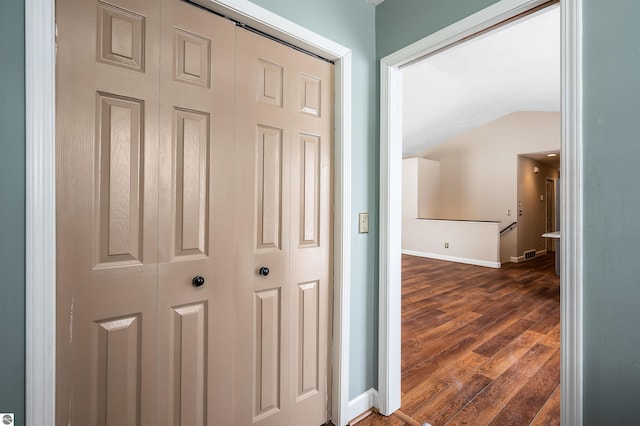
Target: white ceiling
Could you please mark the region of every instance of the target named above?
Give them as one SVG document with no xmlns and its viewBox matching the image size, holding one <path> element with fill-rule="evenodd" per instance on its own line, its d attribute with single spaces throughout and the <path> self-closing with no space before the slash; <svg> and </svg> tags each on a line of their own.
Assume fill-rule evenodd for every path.
<svg viewBox="0 0 640 426">
<path fill-rule="evenodd" d="M 553 6 L 459 45 L 403 69 L 404 84 L 403 111 L 403 155 L 408 156 L 515 111 L 560 111 L 560 15 L 558 6 Z"/>
</svg>

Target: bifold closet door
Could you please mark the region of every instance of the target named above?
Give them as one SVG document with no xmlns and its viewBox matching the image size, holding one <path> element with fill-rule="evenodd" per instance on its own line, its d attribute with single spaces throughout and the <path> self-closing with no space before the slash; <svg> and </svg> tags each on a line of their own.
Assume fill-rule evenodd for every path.
<svg viewBox="0 0 640 426">
<path fill-rule="evenodd" d="M 320 425 L 328 419 L 329 381 L 330 302 L 332 265 L 332 65 L 235 26 L 232 22 L 180 0 L 61 0 L 56 3 L 57 37 L 57 261 L 56 424 L 69 425 Z"/>
<path fill-rule="evenodd" d="M 332 92 L 333 68 L 331 64 L 241 28 L 236 28 L 236 174 L 236 209 L 238 253 L 235 293 L 237 315 L 234 327 L 236 337 L 234 377 L 234 398 L 236 421 L 238 425 L 321 425 L 328 419 L 329 381 L 328 356 L 330 322 L 329 299 L 331 284 L 331 202 Z"/>
</svg>

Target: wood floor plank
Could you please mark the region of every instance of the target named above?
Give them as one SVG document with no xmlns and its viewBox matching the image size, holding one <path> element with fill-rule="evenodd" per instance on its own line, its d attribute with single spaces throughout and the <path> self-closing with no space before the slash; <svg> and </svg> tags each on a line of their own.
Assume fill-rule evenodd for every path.
<svg viewBox="0 0 640 426">
<path fill-rule="evenodd" d="M 474 352 L 483 355 L 487 357 L 491 357 L 497 353 L 501 349 L 510 342 L 519 336 L 534 324 L 529 321 L 519 319 L 511 325 L 492 338 L 488 340 L 481 345 L 474 349 Z"/>
<path fill-rule="evenodd" d="M 406 347 L 410 350 L 403 354 L 402 361 L 406 366 L 407 370 L 418 364 L 427 357 L 426 347 L 430 347 L 433 352 L 446 344 L 441 340 L 448 337 L 452 342 L 456 340 L 450 337 L 455 331 L 478 319 L 481 315 L 471 312 L 469 312 L 440 325 L 430 330 L 427 328 L 425 332 L 419 333 L 415 338 L 407 340 Z M 411 335 L 410 330 L 407 334 Z M 412 352 L 411 348 L 415 348 Z M 405 346 L 403 342 L 403 349 Z"/>
<path fill-rule="evenodd" d="M 468 380 L 455 387 L 450 389 L 431 404 L 422 408 L 416 415 L 433 426 L 439 426 L 444 424 L 486 388 L 491 383 L 491 379 L 481 375 L 475 374 Z"/>
<path fill-rule="evenodd" d="M 549 398 L 560 382 L 560 351 L 556 350 L 554 354 L 545 364 L 518 392 L 503 408 L 495 418 L 491 421 L 490 425 L 524 425 L 529 424 L 533 420 Z"/>
<path fill-rule="evenodd" d="M 560 307 L 558 306 L 550 312 L 546 317 L 537 323 L 533 327 L 532 325 L 532 330 L 540 333 L 545 334 L 552 330 L 555 325 L 559 324 L 560 318 Z"/>
<path fill-rule="evenodd" d="M 402 400 L 403 406 L 408 412 L 415 413 L 417 417 L 423 410 L 422 409 L 429 406 L 436 400 L 440 398 L 452 388 L 459 388 L 461 381 L 467 380 L 476 373 L 478 369 L 486 360 L 486 358 L 473 352 L 469 352 L 457 362 L 451 362 L 445 365 L 438 364 L 438 369 L 433 374 L 421 377 L 415 376 L 417 380 L 421 380 L 412 387 L 408 380 L 403 380 L 402 385 L 404 394 Z M 422 389 L 422 392 L 415 392 L 414 389 Z"/>
<path fill-rule="evenodd" d="M 539 342 L 545 345 L 555 347 L 560 347 L 560 323 L 559 323 L 551 329 Z"/>
<path fill-rule="evenodd" d="M 495 379 L 507 370 L 515 362 L 519 359 L 544 337 L 542 334 L 528 330 L 504 347 L 497 353 L 480 369 L 480 373 L 490 378 Z"/>
<path fill-rule="evenodd" d="M 531 426 L 560 426 L 560 385 L 558 385 L 551 396 L 536 416 L 531 423 Z"/>
<path fill-rule="evenodd" d="M 507 403 L 520 389 L 523 384 L 540 369 L 553 353 L 553 348 L 537 344 L 528 352 L 488 386 L 445 424 L 450 426 L 461 425 L 487 425 L 503 408 Z"/>
</svg>

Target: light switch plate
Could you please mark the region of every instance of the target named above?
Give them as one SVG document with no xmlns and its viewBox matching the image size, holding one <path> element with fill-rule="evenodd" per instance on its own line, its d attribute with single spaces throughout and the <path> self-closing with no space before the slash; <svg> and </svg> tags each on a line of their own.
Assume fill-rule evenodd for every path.
<svg viewBox="0 0 640 426">
<path fill-rule="evenodd" d="M 368 233 L 369 231 L 369 217 L 368 213 L 360 213 L 359 216 L 359 233 Z"/>
</svg>

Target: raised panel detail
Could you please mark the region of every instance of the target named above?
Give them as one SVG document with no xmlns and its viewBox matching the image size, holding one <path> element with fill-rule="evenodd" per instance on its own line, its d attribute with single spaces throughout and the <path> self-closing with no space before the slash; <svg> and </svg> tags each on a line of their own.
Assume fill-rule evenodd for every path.
<svg viewBox="0 0 640 426">
<path fill-rule="evenodd" d="M 257 180 L 256 186 L 257 226 L 257 249 L 280 249 L 282 238 L 281 234 L 282 218 L 282 130 L 258 125 L 257 134 L 256 159 Z"/>
<path fill-rule="evenodd" d="M 142 185 L 143 167 L 141 142 L 143 129 L 143 101 L 104 93 L 98 93 L 97 108 L 97 149 L 96 181 L 98 186 L 97 230 L 98 236 L 98 264 L 118 262 L 137 263 L 142 261 L 142 217 L 143 195 Z"/>
<path fill-rule="evenodd" d="M 300 239 L 299 243 L 301 247 L 319 247 L 320 213 L 320 143 L 321 145 L 320 137 L 314 135 L 300 134 L 301 169 L 300 220 Z"/>
<path fill-rule="evenodd" d="M 314 281 L 298 285 L 298 358 L 297 400 L 299 401 L 318 392 L 319 386 L 318 380 L 319 370 L 319 281 Z"/>
<path fill-rule="evenodd" d="M 94 353 L 96 357 L 96 368 L 94 372 L 96 391 L 96 412 L 93 416 L 96 420 L 95 424 L 107 426 L 140 425 L 140 403 L 141 321 L 140 314 L 121 318 L 104 320 L 95 323 L 94 334 Z"/>
<path fill-rule="evenodd" d="M 283 106 L 282 100 L 283 98 L 283 67 L 279 65 L 262 60 L 259 60 L 259 65 L 258 82 L 257 89 L 258 87 L 257 100 L 260 102 L 281 107 Z"/>
<path fill-rule="evenodd" d="M 203 87 L 210 87 L 211 40 L 183 30 L 174 28 L 175 52 L 175 79 Z"/>
<path fill-rule="evenodd" d="M 174 112 L 175 122 L 175 207 L 175 242 L 174 253 L 175 257 L 186 256 L 195 256 L 202 257 L 208 254 L 209 181 L 210 165 L 209 161 L 210 143 L 209 131 L 210 119 L 209 114 L 201 112 L 175 108 Z"/>
<path fill-rule="evenodd" d="M 273 414 L 280 410 L 280 394 L 281 390 L 280 373 L 280 354 L 281 310 L 280 289 L 271 289 L 255 293 L 254 308 L 255 327 L 254 332 L 255 340 L 254 344 L 255 350 L 254 405 L 254 421 L 260 420 Z"/>
<path fill-rule="evenodd" d="M 202 426 L 206 425 L 207 393 L 207 353 L 208 349 L 207 332 L 207 302 L 197 303 L 173 308 L 172 328 L 173 332 L 173 345 L 172 349 L 173 357 L 171 380 L 173 385 L 170 387 L 173 419 L 172 424 Z"/>
<path fill-rule="evenodd" d="M 145 17 L 136 14 L 103 2 L 98 2 L 98 33 L 97 37 L 98 45 L 98 57 L 100 61 L 144 72 Z"/>
<path fill-rule="evenodd" d="M 300 74 L 299 87 L 300 111 L 315 116 L 320 116 L 321 98 L 321 81 L 314 77 L 302 74 Z"/>
</svg>

